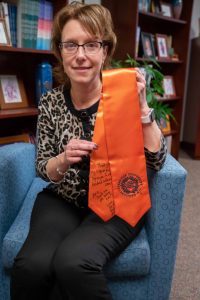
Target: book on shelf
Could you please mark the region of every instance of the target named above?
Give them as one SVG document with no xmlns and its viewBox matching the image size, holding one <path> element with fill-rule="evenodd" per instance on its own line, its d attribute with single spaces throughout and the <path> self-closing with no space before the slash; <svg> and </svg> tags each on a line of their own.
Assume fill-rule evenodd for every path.
<svg viewBox="0 0 200 300">
<path fill-rule="evenodd" d="M 37 36 L 36 49 L 45 50 L 50 50 L 51 34 L 53 19 L 53 7 L 51 1 L 41 0 L 39 2 L 39 15 L 37 29 Z"/>
<path fill-rule="evenodd" d="M 9 19 L 10 29 L 11 39 L 11 43 L 13 47 L 17 47 L 17 5 L 12 3 L 8 3 L 8 11 Z"/>
<path fill-rule="evenodd" d="M 26 48 L 30 48 L 44 50 L 50 50 L 51 33 L 53 20 L 53 5 L 51 1 L 43 0 L 19 0 L 13 3 L 11 2 L 0 2 L 0 17 L 5 19 L 9 39 L 13 47 Z"/>
</svg>

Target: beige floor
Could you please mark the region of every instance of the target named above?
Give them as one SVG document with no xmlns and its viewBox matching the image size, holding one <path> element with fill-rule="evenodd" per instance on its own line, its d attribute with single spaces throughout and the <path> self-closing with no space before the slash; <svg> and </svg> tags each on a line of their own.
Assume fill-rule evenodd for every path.
<svg viewBox="0 0 200 300">
<path fill-rule="evenodd" d="M 170 300 L 200 300 L 200 160 L 194 160 L 189 157 L 185 152 L 181 151 L 179 161 L 188 172 L 185 199 L 183 209 L 181 227 L 175 270 L 171 293 Z"/>
</svg>

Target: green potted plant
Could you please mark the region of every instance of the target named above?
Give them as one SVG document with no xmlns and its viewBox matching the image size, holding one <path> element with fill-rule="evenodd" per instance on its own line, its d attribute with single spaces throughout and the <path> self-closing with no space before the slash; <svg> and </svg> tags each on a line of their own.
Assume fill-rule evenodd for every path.
<svg viewBox="0 0 200 300">
<path fill-rule="evenodd" d="M 164 92 L 163 87 L 163 80 L 164 76 L 161 72 L 160 69 L 161 69 L 159 64 L 154 59 L 150 59 L 149 63 L 145 62 L 144 61 L 141 65 L 128 54 L 127 55 L 127 59 L 123 60 L 125 61 L 119 60 L 113 60 L 111 66 L 113 68 L 134 67 L 138 67 L 144 69 L 146 76 L 146 92 L 148 105 L 153 108 L 154 108 L 156 119 L 156 120 L 160 125 L 160 120 L 163 119 L 167 121 L 167 116 L 168 116 L 175 121 L 175 118 L 172 112 L 173 112 L 172 108 L 170 108 L 168 104 L 161 102 L 163 101 L 158 101 L 158 96 L 163 96 Z"/>
</svg>

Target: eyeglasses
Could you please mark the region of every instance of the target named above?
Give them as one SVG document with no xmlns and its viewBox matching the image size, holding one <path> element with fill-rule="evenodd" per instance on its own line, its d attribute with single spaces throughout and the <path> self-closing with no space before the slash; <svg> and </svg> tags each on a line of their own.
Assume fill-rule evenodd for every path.
<svg viewBox="0 0 200 300">
<path fill-rule="evenodd" d="M 104 42 L 92 41 L 83 44 L 79 44 L 72 42 L 61 42 L 59 46 L 63 51 L 63 53 L 68 54 L 76 54 L 79 48 L 79 47 L 83 47 L 85 54 L 92 55 L 98 53 L 100 49 L 104 46 Z"/>
</svg>

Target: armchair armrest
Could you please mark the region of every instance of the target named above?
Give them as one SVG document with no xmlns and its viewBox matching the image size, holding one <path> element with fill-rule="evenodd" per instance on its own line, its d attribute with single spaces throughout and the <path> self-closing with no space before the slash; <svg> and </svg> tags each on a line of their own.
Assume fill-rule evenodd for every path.
<svg viewBox="0 0 200 300">
<path fill-rule="evenodd" d="M 147 215 L 146 222 L 146 228 L 148 236 L 151 254 L 151 262 L 149 282 L 149 300 L 168 299 L 169 295 L 163 295 L 164 291 L 169 294 L 170 290 L 175 261 L 178 238 L 183 200 L 184 196 L 187 171 L 169 154 L 163 167 L 158 173 L 148 169 L 148 175 L 152 206 Z M 168 284 L 168 288 L 164 286 Z"/>
</svg>

